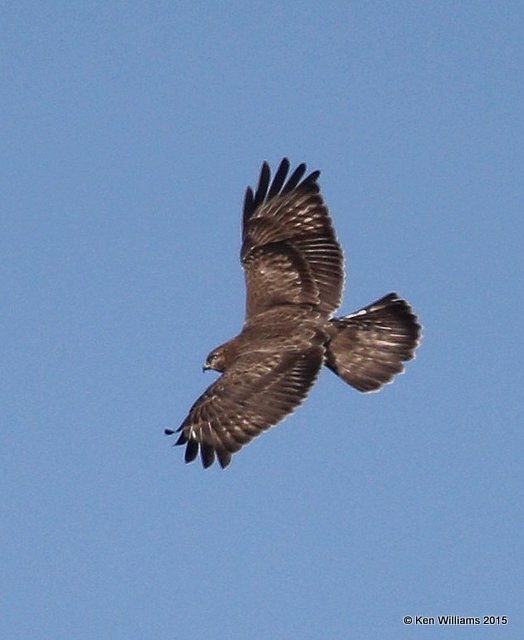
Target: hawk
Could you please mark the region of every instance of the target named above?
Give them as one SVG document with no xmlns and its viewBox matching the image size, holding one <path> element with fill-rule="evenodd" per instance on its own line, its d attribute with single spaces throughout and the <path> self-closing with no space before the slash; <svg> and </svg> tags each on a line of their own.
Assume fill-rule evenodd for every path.
<svg viewBox="0 0 524 640">
<path fill-rule="evenodd" d="M 302 404 L 324 364 L 348 384 L 362 392 L 376 391 L 403 371 L 403 362 L 412 359 L 419 340 L 421 328 L 409 304 L 393 292 L 357 311 L 342 317 L 332 317 L 340 304 L 344 281 L 343 255 L 318 186 L 319 170 L 306 175 L 306 164 L 300 164 L 289 176 L 290 162 L 284 157 L 272 180 L 269 165 L 263 162 L 256 191 L 247 187 L 243 210 L 241 260 L 244 271 L 247 290 L 245 320 L 240 334 L 212 351 L 207 358 L 203 369 L 212 369 L 222 374 L 194 403 L 183 423 L 177 430 L 180 434 L 175 445 L 185 445 L 185 462 L 193 461 L 199 452 L 204 469 L 211 466 L 216 458 L 223 469 L 229 465 L 232 455 L 257 436 L 286 417 Z M 166 435 L 173 435 L 175 430 L 165 429 Z"/>
</svg>

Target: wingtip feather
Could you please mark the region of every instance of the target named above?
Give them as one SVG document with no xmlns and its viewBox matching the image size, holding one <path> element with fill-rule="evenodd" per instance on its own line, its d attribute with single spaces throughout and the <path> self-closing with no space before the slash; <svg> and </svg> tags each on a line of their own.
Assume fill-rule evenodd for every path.
<svg viewBox="0 0 524 640">
<path fill-rule="evenodd" d="M 188 440 L 186 449 L 185 454 L 185 462 L 188 463 L 194 461 L 198 453 L 199 447 L 197 440 Z"/>
</svg>

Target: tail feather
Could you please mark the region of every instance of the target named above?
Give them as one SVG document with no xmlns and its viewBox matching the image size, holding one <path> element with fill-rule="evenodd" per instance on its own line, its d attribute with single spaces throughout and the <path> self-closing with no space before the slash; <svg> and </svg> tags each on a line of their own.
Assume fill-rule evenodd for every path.
<svg viewBox="0 0 524 640">
<path fill-rule="evenodd" d="M 421 327 L 409 304 L 395 293 L 391 293 L 386 296 L 350 315 L 330 320 L 330 340 L 327 351 L 326 365 L 346 382 L 360 391 L 366 392 L 378 390 L 385 384 L 392 381 L 395 375 L 403 371 L 403 362 L 413 359 L 420 339 Z"/>
</svg>

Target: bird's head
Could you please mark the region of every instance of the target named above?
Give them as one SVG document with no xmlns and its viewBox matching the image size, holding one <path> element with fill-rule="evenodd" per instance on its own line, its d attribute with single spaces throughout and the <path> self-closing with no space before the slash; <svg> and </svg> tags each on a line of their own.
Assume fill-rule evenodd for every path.
<svg viewBox="0 0 524 640">
<path fill-rule="evenodd" d="M 226 363 L 225 354 L 221 347 L 212 351 L 207 357 L 205 362 L 203 366 L 203 371 L 211 369 L 219 372 L 223 372 L 225 368 Z"/>
</svg>

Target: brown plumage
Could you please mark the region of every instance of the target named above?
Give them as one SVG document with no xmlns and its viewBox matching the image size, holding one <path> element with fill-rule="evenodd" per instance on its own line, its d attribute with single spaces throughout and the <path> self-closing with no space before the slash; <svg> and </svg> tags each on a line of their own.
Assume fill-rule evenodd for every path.
<svg viewBox="0 0 524 640">
<path fill-rule="evenodd" d="M 364 392 L 377 390 L 403 370 L 403 362 L 412 359 L 419 340 L 420 326 L 408 303 L 392 293 L 354 313 L 340 318 L 330 318 L 340 304 L 344 279 L 342 251 L 336 239 L 329 214 L 320 194 L 317 180 L 320 172 L 316 171 L 305 177 L 306 167 L 303 163 L 288 177 L 289 161 L 283 158 L 272 181 L 269 166 L 263 163 L 256 192 L 248 187 L 244 203 L 241 260 L 246 280 L 246 315 L 241 334 L 209 353 L 205 367 L 223 373 L 193 405 L 186 419 L 177 430 L 180 434 L 176 445 L 186 445 L 185 460 L 190 463 L 200 453 L 203 466 L 207 468 L 217 458 L 222 467 L 227 467 L 233 453 L 292 412 L 305 398 L 324 364 L 355 388 Z M 175 431 L 167 429 L 165 434 L 172 435 Z"/>
</svg>

